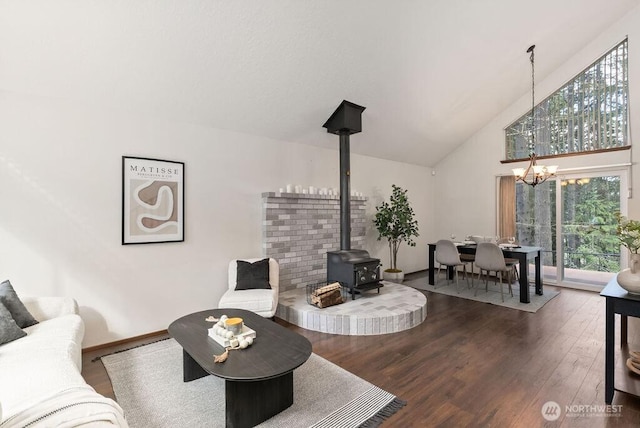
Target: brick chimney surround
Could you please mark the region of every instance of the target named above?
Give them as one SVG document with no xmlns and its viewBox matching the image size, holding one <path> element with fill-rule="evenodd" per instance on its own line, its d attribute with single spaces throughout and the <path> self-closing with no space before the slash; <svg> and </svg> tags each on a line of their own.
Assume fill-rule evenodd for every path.
<svg viewBox="0 0 640 428">
<path fill-rule="evenodd" d="M 336 195 L 329 195 L 270 192 L 262 193 L 263 213 L 262 231 L 263 253 L 265 257 L 271 257 L 277 260 L 280 266 L 280 292 L 304 287 L 308 284 L 326 282 L 326 252 L 340 249 L 340 198 Z M 366 230 L 366 196 L 352 196 L 350 200 L 351 218 L 351 245 L 353 249 L 363 249 Z"/>
</svg>

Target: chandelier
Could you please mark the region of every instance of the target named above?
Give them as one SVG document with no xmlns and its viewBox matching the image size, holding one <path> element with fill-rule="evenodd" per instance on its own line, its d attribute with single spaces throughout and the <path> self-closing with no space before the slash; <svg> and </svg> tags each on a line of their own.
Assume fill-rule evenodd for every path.
<svg viewBox="0 0 640 428">
<path fill-rule="evenodd" d="M 535 44 L 528 48 L 527 53 L 530 53 L 530 58 L 532 74 L 532 104 L 530 122 L 531 124 L 529 154 L 529 164 L 527 168 L 514 168 L 513 171 L 516 181 L 521 181 L 533 187 L 544 182 L 549 178 L 555 176 L 557 169 L 557 165 L 550 166 L 538 165 L 537 160 L 537 156 L 535 152 L 535 90 L 534 57 Z"/>
</svg>

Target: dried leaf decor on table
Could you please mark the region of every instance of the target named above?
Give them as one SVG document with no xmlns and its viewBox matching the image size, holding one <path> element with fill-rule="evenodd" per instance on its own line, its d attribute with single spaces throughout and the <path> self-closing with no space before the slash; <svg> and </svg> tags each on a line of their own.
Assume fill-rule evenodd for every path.
<svg viewBox="0 0 640 428">
<path fill-rule="evenodd" d="M 224 350 L 226 351 L 220 355 L 214 355 L 214 363 L 222 363 L 227 360 L 229 352 L 228 350 Z"/>
</svg>

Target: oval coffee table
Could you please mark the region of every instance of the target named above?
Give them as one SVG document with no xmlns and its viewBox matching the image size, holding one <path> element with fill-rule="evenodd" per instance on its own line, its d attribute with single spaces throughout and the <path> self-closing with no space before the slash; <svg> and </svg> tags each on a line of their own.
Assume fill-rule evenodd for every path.
<svg viewBox="0 0 640 428">
<path fill-rule="evenodd" d="M 311 343 L 304 337 L 252 312 L 239 309 L 213 309 L 186 315 L 169 324 L 168 333 L 183 347 L 183 378 L 185 383 L 210 374 L 225 379 L 226 427 L 252 427 L 279 413 L 293 404 L 293 371 L 308 359 L 312 351 Z M 219 318 L 223 314 L 229 317 L 241 317 L 246 325 L 257 332 L 253 344 L 246 349 L 229 351 L 229 358 L 223 363 L 214 363 L 214 356 L 224 353 L 224 348 L 208 335 L 208 330 L 215 324 L 204 320 L 209 316 Z"/>
</svg>

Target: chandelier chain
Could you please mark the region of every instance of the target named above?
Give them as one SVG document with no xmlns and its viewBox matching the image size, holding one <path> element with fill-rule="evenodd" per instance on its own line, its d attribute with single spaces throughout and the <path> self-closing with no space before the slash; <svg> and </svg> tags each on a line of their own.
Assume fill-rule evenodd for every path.
<svg viewBox="0 0 640 428">
<path fill-rule="evenodd" d="M 535 142 L 535 68 L 534 53 L 535 45 L 531 45 L 527 51 L 530 55 L 531 69 L 531 95 L 532 93 L 531 104 L 530 125 L 531 125 L 529 145 L 530 152 L 529 155 L 529 164 L 527 168 L 515 168 L 513 171 L 517 181 L 521 181 L 533 187 L 544 182 L 551 177 L 554 177 L 558 166 L 546 166 L 537 164 L 537 156 L 535 150 L 536 147 Z M 528 177 L 531 172 L 531 178 Z"/>
<path fill-rule="evenodd" d="M 534 53 L 535 45 L 533 45 L 529 48 L 530 54 L 531 70 L 532 92 L 532 103 L 531 114 L 530 127 L 531 131 L 530 148 L 530 155 L 533 155 L 535 152 L 535 68 Z"/>
</svg>

